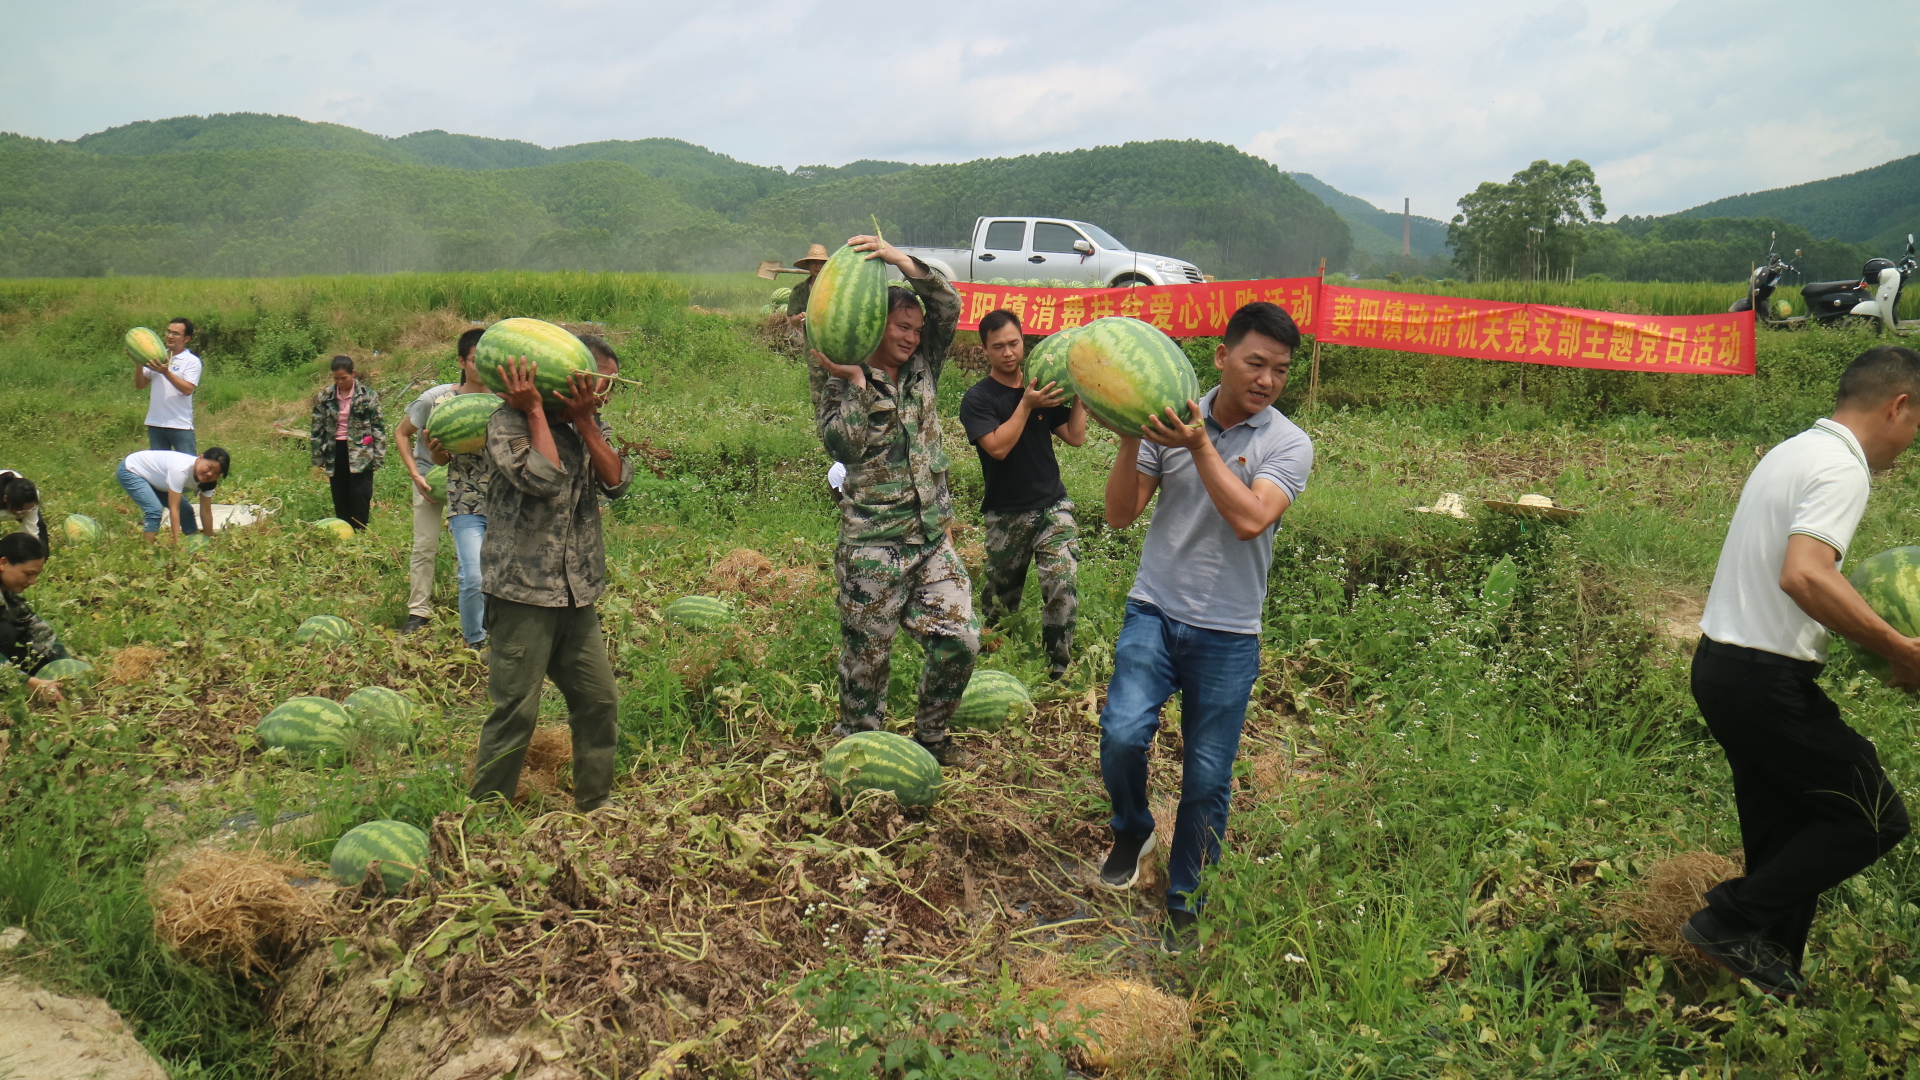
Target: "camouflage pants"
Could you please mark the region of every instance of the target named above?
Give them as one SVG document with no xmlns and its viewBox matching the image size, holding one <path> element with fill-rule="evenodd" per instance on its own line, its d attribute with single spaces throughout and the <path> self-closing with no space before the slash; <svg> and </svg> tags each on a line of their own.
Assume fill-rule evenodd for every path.
<svg viewBox="0 0 1920 1080">
<path fill-rule="evenodd" d="M 1077 530 L 1071 501 L 1064 499 L 1044 509 L 1020 513 L 985 512 L 986 577 L 982 606 L 984 619 L 988 626 L 1019 610 L 1030 563 L 1037 569 L 1042 595 L 1042 634 L 1051 667 L 1064 668 L 1070 662 L 1073 631 L 1077 614 Z"/>
<path fill-rule="evenodd" d="M 926 650 L 916 715 L 916 737 L 929 744 L 947 738 L 947 726 L 968 683 L 979 646 L 978 625 L 973 617 L 970 579 L 951 542 L 943 537 L 938 543 L 921 545 L 840 545 L 835 562 L 844 647 L 839 666 L 842 726 L 854 730 L 880 729 L 886 712 L 894 635 L 903 626 Z"/>
</svg>

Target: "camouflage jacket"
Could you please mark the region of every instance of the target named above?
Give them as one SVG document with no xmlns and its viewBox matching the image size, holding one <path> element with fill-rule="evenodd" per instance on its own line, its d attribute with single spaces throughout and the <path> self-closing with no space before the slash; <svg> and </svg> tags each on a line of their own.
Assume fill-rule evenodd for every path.
<svg viewBox="0 0 1920 1080">
<path fill-rule="evenodd" d="M 814 275 L 808 275 L 792 288 L 786 306 L 786 314 L 790 317 L 801 314 L 806 311 L 812 285 L 815 279 Z"/>
<path fill-rule="evenodd" d="M 620 483 L 604 486 L 595 474 L 584 441 L 569 422 L 547 414 L 560 463 L 557 467 L 532 447 L 526 415 L 504 404 L 489 419 L 485 453 L 491 464 L 491 479 L 484 510 L 488 524 L 481 551 L 482 589 L 489 596 L 540 607 L 582 607 L 592 604 L 605 592 L 606 572 L 599 495 L 617 498 L 625 493 L 633 472 L 631 463 L 623 459 Z M 611 443 L 611 433 L 604 419 L 595 418 L 601 432 Z"/>
<path fill-rule="evenodd" d="M 927 318 L 918 350 L 899 371 L 897 383 L 864 364 L 867 386 L 857 388 L 810 363 L 809 375 L 818 433 L 830 457 L 846 465 L 840 541 L 851 544 L 920 544 L 939 539 L 952 519 L 948 487 L 949 458 L 943 445 L 937 409 L 938 380 L 960 315 L 960 298 L 943 277 L 919 263 L 927 277 L 907 280 L 925 304 Z"/>
<path fill-rule="evenodd" d="M 348 427 L 349 467 L 356 473 L 378 468 L 384 460 L 387 448 L 387 436 L 378 394 L 368 383 L 357 382 L 349 409 Z M 339 404 L 334 386 L 330 381 L 314 396 L 310 437 L 310 450 L 313 464 L 329 473 L 333 472 L 335 435 L 338 429 Z"/>
<path fill-rule="evenodd" d="M 445 504 L 447 515 L 485 515 L 487 498 L 493 467 L 489 456 L 484 452 L 451 455 L 447 465 L 447 499 Z"/>
<path fill-rule="evenodd" d="M 0 591 L 0 628 L 0 654 L 4 655 L 0 663 L 9 664 L 23 674 L 31 675 L 46 663 L 69 655 L 50 625 L 33 612 L 21 594 Z"/>
</svg>

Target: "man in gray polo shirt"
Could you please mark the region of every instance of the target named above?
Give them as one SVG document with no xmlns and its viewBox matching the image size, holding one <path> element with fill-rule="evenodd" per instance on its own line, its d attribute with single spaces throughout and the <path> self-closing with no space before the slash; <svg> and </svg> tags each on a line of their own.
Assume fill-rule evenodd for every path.
<svg viewBox="0 0 1920 1080">
<path fill-rule="evenodd" d="M 1106 522 L 1115 529 L 1130 526 L 1160 491 L 1116 646 L 1115 667 L 1102 717 L 1101 770 L 1113 807 L 1113 845 L 1099 876 L 1108 888 L 1130 889 L 1138 878 L 1141 858 L 1155 847 L 1158 829 L 1148 806 L 1147 757 L 1164 703 L 1176 692 L 1182 693 L 1183 790 L 1169 848 L 1169 882 L 1162 948 L 1175 954 L 1196 943 L 1200 869 L 1217 860 L 1229 813 L 1231 776 L 1252 685 L 1259 671 L 1261 616 L 1277 521 L 1305 487 L 1312 463 L 1312 440 L 1273 406 L 1283 390 L 1300 333 L 1287 311 L 1267 302 L 1243 306 L 1230 319 L 1214 360 L 1222 382 L 1195 407 L 1204 422 L 1188 427 L 1169 410 L 1136 433 L 1121 432 L 1121 447 L 1106 487 Z"/>
</svg>

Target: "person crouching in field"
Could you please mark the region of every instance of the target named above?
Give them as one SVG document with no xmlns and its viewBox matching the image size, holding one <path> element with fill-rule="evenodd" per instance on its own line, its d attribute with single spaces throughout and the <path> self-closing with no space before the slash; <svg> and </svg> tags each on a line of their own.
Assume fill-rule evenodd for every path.
<svg viewBox="0 0 1920 1080">
<path fill-rule="evenodd" d="M 49 542 L 48 527 L 39 507 L 40 497 L 36 484 L 15 470 L 0 469 L 0 520 L 10 519 L 20 523 L 23 529 L 36 535 L 45 547 Z"/>
<path fill-rule="evenodd" d="M 211 447 L 197 456 L 170 450 L 138 451 L 127 456 L 117 470 L 116 479 L 143 513 L 143 531 L 149 541 L 156 541 L 163 514 L 169 517 L 172 537 L 177 542 L 183 531 L 189 535 L 196 533 L 196 523 L 185 494 L 190 486 L 198 492 L 205 533 L 211 537 L 215 533 L 211 496 L 219 481 L 229 473 L 231 462 L 227 451 L 219 447 Z"/>
<path fill-rule="evenodd" d="M 991 627 L 1020 608 L 1029 564 L 1036 564 L 1043 600 L 1042 635 L 1053 679 L 1063 678 L 1069 666 L 1077 606 L 1077 531 L 1073 507 L 1062 482 L 1052 443 L 1056 437 L 1073 447 L 1085 443 L 1086 413 L 1082 401 L 1063 408 L 1064 389 L 1050 382 L 1044 387 L 1023 377 L 1024 339 L 1017 315 L 998 309 L 979 320 L 979 331 L 990 365 L 989 374 L 964 393 L 960 408 L 961 422 L 980 459 L 984 482 L 982 506 L 987 568 L 982 608 L 984 625 Z"/>
<path fill-rule="evenodd" d="M 69 654 L 49 625 L 31 610 L 23 595 L 36 581 L 44 568 L 47 549 L 37 536 L 23 531 L 0 537 L 0 662 L 25 679 L 31 696 L 57 702 L 62 698 L 57 681 L 35 677 L 35 672 L 52 660 L 66 658 Z"/>
<path fill-rule="evenodd" d="M 526 750 L 535 729 L 543 683 L 550 677 L 567 701 L 572 742 L 575 806 L 584 813 L 609 800 L 615 761 L 617 693 L 595 603 L 606 590 L 606 568 L 599 497 L 620 498 L 631 481 L 632 467 L 611 447 L 611 431 L 598 414 L 604 398 L 594 374 L 575 372 L 560 408 L 547 409 L 533 379 L 535 369 L 520 357 L 501 370 L 505 402 L 489 419 L 486 450 L 492 469 L 480 559 L 486 603 L 491 711 L 480 734 L 472 799 L 511 799 L 516 792 Z"/>
<path fill-rule="evenodd" d="M 1868 500 L 1871 472 L 1888 469 L 1911 444 L 1920 425 L 1920 352 L 1883 345 L 1859 355 L 1840 377 L 1833 415 L 1772 449 L 1756 466 L 1742 491 L 1713 579 L 1691 668 L 1691 692 L 1730 765 L 1745 858 L 1745 876 L 1716 884 L 1681 934 L 1707 957 L 1771 995 L 1786 997 L 1801 990 L 1805 946 L 1819 895 L 1876 862 L 1911 831 L 1906 808 L 1878 762 L 1874 744 L 1851 729 L 1817 682 L 1827 656 L 1829 630 L 1889 660 L 1892 686 L 1911 692 L 1920 687 L 1920 639 L 1903 636 L 1877 615 L 1839 570 Z"/>
<path fill-rule="evenodd" d="M 386 451 L 386 433 L 377 391 L 355 377 L 355 362 L 350 356 L 336 355 L 330 363 L 331 381 L 314 396 L 310 437 L 310 454 L 314 466 L 329 476 L 335 516 L 348 522 L 356 532 L 365 530 L 369 521 L 374 471 L 382 464 Z"/>
<path fill-rule="evenodd" d="M 889 308 L 881 344 L 863 364 L 842 365 L 813 350 L 809 377 L 818 433 L 830 457 L 846 466 L 835 569 L 844 642 L 839 668 L 841 715 L 833 734 L 881 729 L 885 715 L 894 635 L 903 626 L 925 648 L 916 718 L 916 738 L 944 765 L 965 764 L 947 728 L 971 675 L 980 637 L 972 611 L 971 582 L 950 538 L 949 460 L 942 442 L 937 405 L 938 379 L 959 318 L 960 297 L 938 273 L 873 236 L 856 236 L 848 244 L 902 271 L 907 287 L 888 288 Z"/>
<path fill-rule="evenodd" d="M 431 444 L 424 430 L 435 406 L 458 394 L 490 392 L 479 380 L 472 353 L 484 331 L 476 326 L 462 333 L 455 346 L 461 381 L 435 385 L 425 390 L 408 406 L 396 432 L 396 441 L 411 450 L 401 458 L 413 485 L 412 510 L 413 539 L 409 569 L 408 614 L 401 631 L 408 635 L 425 628 L 431 622 L 433 582 L 443 517 L 456 514 L 450 495 L 444 503 L 433 498 L 425 476 L 436 463 L 448 465 L 450 488 L 455 465 Z M 479 619 L 481 614 L 478 557 L 479 534 L 471 536 L 471 552 L 462 543 L 462 531 L 448 520 L 455 541 L 462 630 L 470 647 L 485 636 Z M 461 456 L 483 460 L 481 453 Z M 469 591 L 475 599 L 469 604 Z"/>
<path fill-rule="evenodd" d="M 1114 670 L 1101 720 L 1101 771 L 1112 805 L 1113 844 L 1099 875 L 1104 886 L 1131 889 L 1159 833 L 1148 804 L 1147 759 L 1164 703 L 1181 692 L 1184 757 L 1181 798 L 1170 844 L 1163 949 L 1174 954 L 1196 944 L 1201 867 L 1217 860 L 1229 817 L 1231 778 L 1251 689 L 1259 670 L 1262 610 L 1278 521 L 1305 489 L 1312 464 L 1312 440 L 1275 408 L 1301 335 L 1285 309 L 1258 301 L 1233 313 L 1214 358 L 1222 381 L 1195 406 L 1198 423 L 1188 427 L 1169 410 L 1133 433 L 1125 432 L 1106 489 L 1106 521 L 1116 530 L 1131 525 L 1159 491 L 1115 650 Z"/>
</svg>

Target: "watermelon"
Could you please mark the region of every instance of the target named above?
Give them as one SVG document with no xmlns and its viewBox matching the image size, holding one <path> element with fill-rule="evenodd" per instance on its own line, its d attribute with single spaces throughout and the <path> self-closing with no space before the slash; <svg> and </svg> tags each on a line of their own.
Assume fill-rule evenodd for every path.
<svg viewBox="0 0 1920 1080">
<path fill-rule="evenodd" d="M 849 798 L 863 790 L 891 791 L 902 806 L 927 807 L 935 801 L 941 780 L 940 766 L 930 752 L 914 740 L 895 733 L 879 731 L 860 731 L 847 737 L 828 750 L 822 762 L 822 772 L 835 799 Z"/>
<path fill-rule="evenodd" d="M 806 327 L 810 346 L 838 364 L 863 364 L 879 346 L 886 323 L 888 281 L 884 262 L 866 257 L 868 253 L 843 245 L 825 262 L 812 287 L 808 301 Z"/>
<path fill-rule="evenodd" d="M 1067 348 L 1075 330 L 1069 329 L 1052 334 L 1044 338 L 1028 355 L 1024 363 L 1024 373 L 1029 382 L 1037 378 L 1043 388 L 1049 382 L 1057 383 L 1062 390 L 1068 392 L 1062 403 L 1071 406 L 1076 400 L 1071 392 L 1072 384 L 1067 365 Z"/>
<path fill-rule="evenodd" d="M 1920 546 L 1905 546 L 1884 551 L 1861 562 L 1849 576 L 1849 580 L 1869 606 L 1903 636 L 1920 636 Z M 1847 647 L 1863 670 L 1884 682 L 1891 676 L 1891 664 L 1877 654 L 1846 641 Z"/>
<path fill-rule="evenodd" d="M 390 735 L 403 736 L 408 732 L 410 721 L 415 711 L 415 703 L 399 693 L 386 687 L 368 686 L 355 690 L 340 703 L 351 719 L 352 725 L 362 730 Z"/>
<path fill-rule="evenodd" d="M 492 393 L 456 394 L 438 403 L 430 413 L 425 429 L 427 436 L 436 440 L 450 454 L 478 453 L 484 448 L 488 421 L 494 412 L 502 403 L 502 399 Z"/>
<path fill-rule="evenodd" d="M 267 713 L 256 726 L 256 734 L 263 745 L 287 749 L 289 754 L 303 757 L 324 754 L 342 754 L 346 748 L 351 717 L 341 705 L 323 697 L 303 696 L 290 699 Z"/>
<path fill-rule="evenodd" d="M 782 287 L 774 290 L 768 302 L 775 307 L 784 308 L 791 299 L 792 287 Z"/>
<path fill-rule="evenodd" d="M 474 362 L 482 382 L 495 392 L 504 393 L 506 388 L 500 370 L 515 358 L 523 357 L 535 367 L 535 385 L 548 405 L 560 405 L 557 395 L 569 392 L 569 377 L 576 371 L 595 372 L 594 358 L 584 343 L 570 332 L 554 324 L 531 318 L 509 318 L 489 326 L 475 347 Z"/>
<path fill-rule="evenodd" d="M 1097 418 L 1122 434 L 1138 434 L 1149 415 L 1164 418 L 1164 410 L 1170 406 L 1184 422 L 1194 420 L 1186 403 L 1201 396 L 1193 366 L 1179 346 L 1157 328 L 1141 320 L 1116 316 L 1097 319 L 1076 330 L 1067 346 L 1069 374 L 1075 391 Z"/>
<path fill-rule="evenodd" d="M 424 478 L 429 490 L 426 495 L 429 500 L 437 504 L 445 505 L 448 497 L 447 488 L 448 468 L 444 465 L 437 465 L 428 471 Z"/>
<path fill-rule="evenodd" d="M 93 684 L 96 676 L 90 664 L 75 658 L 58 658 L 43 665 L 33 675 L 38 678 L 57 681 L 82 686 Z"/>
<path fill-rule="evenodd" d="M 354 639 L 355 633 L 351 624 L 339 616 L 324 614 L 310 617 L 302 622 L 296 631 L 295 644 L 348 642 Z"/>
<path fill-rule="evenodd" d="M 736 620 L 736 612 L 730 604 L 718 598 L 705 596 L 685 596 L 669 604 L 662 614 L 667 620 L 695 630 L 706 630 L 729 624 Z"/>
<path fill-rule="evenodd" d="M 365 881 L 370 869 L 377 874 L 385 891 L 390 893 L 400 891 L 426 868 L 429 855 L 429 843 L 426 834 L 415 826 L 395 820 L 376 820 L 356 826 L 337 840 L 330 856 L 330 871 L 337 882 L 346 887 L 357 887 Z"/>
<path fill-rule="evenodd" d="M 161 335 L 146 326 L 138 326 L 128 331 L 123 339 L 126 351 L 131 358 L 142 363 L 158 363 L 166 360 L 168 354 Z"/>
<path fill-rule="evenodd" d="M 1793 309 L 1791 302 L 1783 297 L 1773 301 L 1771 308 L 1772 315 L 1778 319 L 1786 319 L 1792 317 Z"/>
<path fill-rule="evenodd" d="M 334 517 L 328 517 L 314 521 L 312 525 L 315 530 L 328 534 L 335 540 L 345 540 L 351 538 L 354 531 L 350 523 L 342 519 Z"/>
<path fill-rule="evenodd" d="M 85 515 L 76 513 L 67 515 L 62 525 L 67 539 L 72 542 L 81 543 L 93 542 L 101 537 L 101 528 L 95 520 Z"/>
<path fill-rule="evenodd" d="M 1032 711 L 1033 705 L 1025 684 L 1012 674 L 1002 671 L 976 669 L 972 675 L 953 719 L 954 726 L 992 729 L 1013 718 L 1023 718 Z"/>
</svg>

